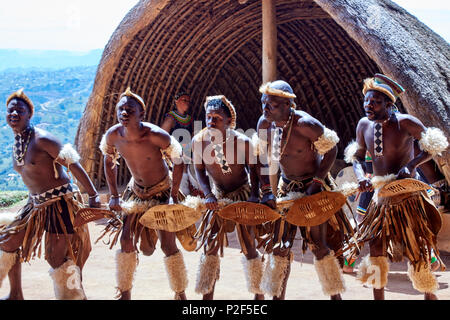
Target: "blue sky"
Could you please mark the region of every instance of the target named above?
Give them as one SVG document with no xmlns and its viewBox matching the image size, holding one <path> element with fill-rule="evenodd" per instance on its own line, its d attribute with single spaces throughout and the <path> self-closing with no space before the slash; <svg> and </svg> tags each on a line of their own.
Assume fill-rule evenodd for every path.
<svg viewBox="0 0 450 320">
<path fill-rule="evenodd" d="M 43 50 L 60 50 L 83 51 L 103 48 L 120 22 L 129 10 L 139 1 L 137 0 L 14 0 L 1 0 L 0 5 L 0 48 L 12 48 Z M 414 15 L 449 42 L 450 42 L 450 0 L 394 0 L 400 5 Z"/>
</svg>

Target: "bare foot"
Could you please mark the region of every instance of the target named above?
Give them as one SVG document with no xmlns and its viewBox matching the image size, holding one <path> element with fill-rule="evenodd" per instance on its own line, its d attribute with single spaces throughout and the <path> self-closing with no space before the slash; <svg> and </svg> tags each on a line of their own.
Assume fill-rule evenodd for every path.
<svg viewBox="0 0 450 320">
<path fill-rule="evenodd" d="M 10 293 L 10 294 L 4 297 L 0 298 L 0 300 L 24 300 L 23 294 L 21 293 L 14 294 L 16 293 Z"/>
<path fill-rule="evenodd" d="M 437 260 L 435 261 L 431 264 L 431 271 L 434 272 L 438 270 L 439 270 L 440 266 L 441 266 L 439 261 Z"/>
<path fill-rule="evenodd" d="M 377 289 L 373 288 L 373 292 L 374 300 L 385 300 L 384 289 L 385 288 Z"/>
<path fill-rule="evenodd" d="M 118 300 L 131 300 L 131 290 L 126 291 L 120 292 L 118 296 L 117 297 Z"/>
<path fill-rule="evenodd" d="M 350 266 L 344 265 L 342 269 L 343 272 L 346 273 L 354 273 L 354 268 Z"/>
<path fill-rule="evenodd" d="M 424 296 L 424 300 L 439 300 L 437 296 L 435 294 L 431 293 L 425 293 Z"/>
<path fill-rule="evenodd" d="M 336 294 L 338 295 L 333 295 L 329 298 L 332 300 L 342 300 L 342 298 L 340 294 Z"/>
<path fill-rule="evenodd" d="M 255 300 L 265 300 L 264 294 L 255 294 L 254 299 Z"/>
<path fill-rule="evenodd" d="M 185 292 L 183 291 L 184 292 L 176 293 L 175 292 L 174 300 L 187 300 Z"/>
<path fill-rule="evenodd" d="M 203 300 L 213 300 L 214 292 L 214 291 L 209 292 L 211 293 L 205 294 L 203 296 Z"/>
<path fill-rule="evenodd" d="M 203 300 L 213 300 L 214 292 L 215 288 L 215 284 L 214 282 L 213 289 L 212 288 L 211 292 L 208 293 L 203 295 Z"/>
</svg>

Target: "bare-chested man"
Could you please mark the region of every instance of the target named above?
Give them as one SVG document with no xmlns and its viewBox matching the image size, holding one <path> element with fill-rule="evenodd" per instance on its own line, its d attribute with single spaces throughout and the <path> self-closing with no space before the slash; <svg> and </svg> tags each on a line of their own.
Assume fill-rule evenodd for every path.
<svg viewBox="0 0 450 320">
<path fill-rule="evenodd" d="M 79 163 L 79 156 L 69 143 L 63 147 L 59 140 L 46 131 L 32 126 L 30 121 L 34 111 L 33 103 L 21 89 L 10 96 L 7 100 L 7 122 L 15 134 L 15 140 L 13 148 L 13 167 L 21 176 L 29 191 L 29 201 L 22 209 L 14 221 L 0 231 L 0 284 L 7 274 L 11 283 L 9 299 L 23 299 L 21 283 L 21 262 L 28 262 L 40 253 L 41 240 L 45 236 L 45 258 L 51 267 L 50 274 L 54 282 L 55 295 L 57 299 L 86 299 L 81 282 L 81 270 L 91 250 L 89 234 L 86 226 L 74 229 L 72 222 L 82 204 L 81 195 L 61 166 L 66 166 L 89 195 L 89 206 L 100 207 L 99 197 L 96 190 L 86 173 Z M 72 282 L 76 286 L 68 286 L 70 276 Z"/>
<path fill-rule="evenodd" d="M 279 164 L 281 171 L 281 178 L 278 187 L 278 196 L 284 197 L 291 192 L 299 192 L 309 196 L 329 188 L 328 174 L 335 160 L 337 152 L 336 144 L 339 140 L 335 132 L 326 128 L 316 119 L 304 111 L 296 110 L 294 101 L 295 95 L 290 85 L 284 81 L 278 80 L 263 85 L 260 89 L 263 114 L 258 123 L 258 133 L 262 150 L 267 149 L 273 164 Z M 345 290 L 338 259 L 333 253 L 343 247 L 344 240 L 352 231 L 351 225 L 342 210 L 321 225 L 310 227 L 300 227 L 303 240 L 303 251 L 309 245 L 315 257 L 315 265 L 324 293 L 334 299 L 341 299 L 340 294 Z M 278 220 L 274 226 L 274 235 L 266 245 L 266 252 L 270 253 L 263 280 L 263 289 L 275 299 L 284 299 L 292 258 L 291 248 L 297 231 L 297 226 Z"/>
<path fill-rule="evenodd" d="M 389 267 L 387 254 L 392 261 L 394 248 L 401 248 L 400 256 L 404 256 L 410 260 L 408 274 L 415 288 L 424 293 L 425 299 L 436 299 L 434 293 L 438 288 L 438 284 L 430 269 L 430 249 L 436 250 L 436 238 L 441 222 L 439 213 L 425 193 L 419 192 L 390 197 L 377 197 L 377 189 L 375 194 L 360 225 L 358 242 L 369 241 L 370 256 L 365 257 L 359 267 L 358 279 L 373 286 L 374 299 L 384 299 L 384 287 L 386 286 Z M 448 142 L 442 131 L 436 128 L 426 128 L 418 119 L 411 115 L 392 112 L 391 108 L 404 89 L 393 80 L 382 74 L 377 74 L 372 78 L 366 79 L 363 87 L 365 117 L 359 121 L 356 131 L 356 139 L 357 147 L 354 156 L 353 167 L 359 183 L 360 191 L 373 191 L 372 181 L 364 175 L 362 165 L 367 149 L 373 156 L 373 169 L 375 178 L 388 182 L 396 179 L 409 178 L 418 178 L 416 168 L 447 148 Z M 415 155 L 414 142 L 418 141 L 421 152 Z"/>
<path fill-rule="evenodd" d="M 259 201 L 259 188 L 258 167 L 256 159 L 251 159 L 253 155 L 251 142 L 249 138 L 235 130 L 236 118 L 236 112 L 230 101 L 223 95 L 207 97 L 205 105 L 207 127 L 193 138 L 194 163 L 198 181 L 206 199 L 207 212 L 204 216 L 199 231 L 201 240 L 199 248 L 203 245 L 204 251 L 201 257 L 195 292 L 202 294 L 205 301 L 213 298 L 215 284 L 220 272 L 220 266 L 219 249 L 223 255 L 223 247 L 226 243 L 226 232 L 232 232 L 236 228 L 237 233 L 242 250 L 245 256 L 242 261 L 245 269 L 248 290 L 255 294 L 254 299 L 264 299 L 260 286 L 263 269 L 262 262 L 256 249 L 255 240 L 262 232 L 262 228 L 242 225 L 223 219 L 217 214 L 218 204 L 218 199 L 229 199 L 233 201 Z M 273 207 L 275 202 L 270 187 L 261 200 L 261 202 Z M 207 174 L 212 178 L 214 186 L 211 186 Z"/>
<path fill-rule="evenodd" d="M 177 202 L 178 191 L 184 166 L 181 159 L 182 153 L 181 147 L 177 141 L 169 136 L 167 132 L 155 125 L 147 122 L 142 122 L 144 115 L 145 105 L 141 97 L 131 92 L 129 88 L 121 95 L 116 107 L 117 116 L 119 123 L 108 129 L 102 140 L 100 147 L 104 155 L 105 172 L 111 196 L 109 203 L 110 208 L 118 212 L 122 211 L 124 215 L 120 241 L 122 249 L 117 251 L 116 259 L 117 263 L 117 280 L 120 299 L 130 299 L 134 274 L 137 264 L 137 244 L 140 239 L 140 248 L 144 255 L 150 255 L 154 252 L 156 242 L 159 238 L 161 242 L 161 248 L 166 256 L 164 260 L 169 279 L 170 287 L 175 293 L 175 299 L 186 299 L 185 291 L 188 282 L 187 273 L 182 254 L 177 247 L 175 233 L 161 230 L 156 231 L 145 227 L 139 223 L 139 218 L 150 208 L 156 205 L 169 203 L 170 198 Z M 132 178 L 122 196 L 121 203 L 117 185 L 117 158 L 123 157 L 131 173 Z M 172 184 L 169 174 L 169 170 L 164 158 L 172 161 L 174 166 Z"/>
</svg>

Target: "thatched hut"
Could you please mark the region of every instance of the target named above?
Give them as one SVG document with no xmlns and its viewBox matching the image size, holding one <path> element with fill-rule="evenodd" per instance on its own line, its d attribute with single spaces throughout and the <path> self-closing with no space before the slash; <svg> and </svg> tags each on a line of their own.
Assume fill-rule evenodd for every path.
<svg viewBox="0 0 450 320">
<path fill-rule="evenodd" d="M 171 108 L 174 94 L 181 88 L 191 91 L 194 118 L 203 119 L 203 101 L 207 95 L 225 94 L 237 108 L 238 128 L 246 129 L 254 127 L 261 113 L 258 89 L 262 81 L 261 0 L 189 0 L 142 0 L 129 12 L 113 34 L 104 51 L 97 73 L 94 87 L 81 120 L 76 140 L 76 144 L 85 168 L 98 187 L 105 184 L 99 142 L 105 131 L 116 122 L 114 109 L 120 93 L 129 86 L 144 99 L 147 105 L 146 120 L 160 125 L 165 113 Z M 416 116 L 426 124 L 439 127 L 450 137 L 449 116 L 450 94 L 450 52 L 448 43 L 409 13 L 389 0 L 276 0 L 276 21 L 278 36 L 277 76 L 291 83 L 297 96 L 297 105 L 318 118 L 330 128 L 337 131 L 341 139 L 339 156 L 354 135 L 356 123 L 363 115 L 361 90 L 363 79 L 380 71 L 398 80 L 407 89 L 399 104 L 401 109 Z M 450 177 L 449 152 L 437 160 L 448 181 Z M 120 165 L 118 184 L 126 183 L 129 177 L 126 166 Z"/>
</svg>

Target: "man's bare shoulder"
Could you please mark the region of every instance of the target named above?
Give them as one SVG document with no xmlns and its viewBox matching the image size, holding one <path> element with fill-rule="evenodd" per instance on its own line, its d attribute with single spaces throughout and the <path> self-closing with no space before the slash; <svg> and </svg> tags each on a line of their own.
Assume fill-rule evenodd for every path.
<svg viewBox="0 0 450 320">
<path fill-rule="evenodd" d="M 209 139 L 207 139 L 207 128 L 203 128 L 203 129 L 196 133 L 193 137 L 191 141 L 193 142 L 191 143 L 196 143 L 204 141 L 209 141 Z"/>
<path fill-rule="evenodd" d="M 409 114 L 397 113 L 396 112 L 395 116 L 401 127 L 403 125 L 409 126 L 407 125 L 422 125 L 422 122 L 417 118 L 412 115 Z"/>
<path fill-rule="evenodd" d="M 269 128 L 272 124 L 271 122 L 264 117 L 264 115 L 261 115 L 258 121 L 257 126 L 258 129 L 265 129 Z"/>
<path fill-rule="evenodd" d="M 421 133 L 426 130 L 426 128 L 422 122 L 417 118 L 411 115 L 407 114 L 403 114 L 397 113 L 396 116 L 399 126 L 400 130 L 417 139 L 421 139 Z"/>
<path fill-rule="evenodd" d="M 34 137 L 35 144 L 40 150 L 45 152 L 49 154 L 51 157 L 55 158 L 58 154 L 62 148 L 62 144 L 60 140 L 55 136 L 49 132 L 45 130 L 39 128 L 35 128 L 35 139 Z"/>
<path fill-rule="evenodd" d="M 236 130 L 232 130 L 234 131 L 235 138 L 236 136 L 236 141 L 239 142 L 243 142 L 248 143 L 250 142 L 250 138 L 243 133 L 240 132 Z"/>
<path fill-rule="evenodd" d="M 358 122 L 357 127 L 357 128 L 362 129 L 367 128 L 370 124 L 371 121 L 366 117 L 361 118 Z"/>
<path fill-rule="evenodd" d="M 167 131 L 156 125 L 148 122 L 142 122 L 143 128 L 146 130 L 144 136 L 147 136 L 153 144 L 157 145 L 161 148 L 166 148 L 168 144 L 169 145 L 171 140 L 170 136 Z"/>
<path fill-rule="evenodd" d="M 35 128 L 35 134 L 34 132 L 35 138 L 35 143 L 41 146 L 44 146 L 49 144 L 53 144 L 60 145 L 61 143 L 59 139 L 51 133 L 47 131 L 40 128 Z"/>
<path fill-rule="evenodd" d="M 306 112 L 299 110 L 295 110 L 295 118 L 294 120 L 297 126 L 295 127 L 300 128 L 323 128 L 323 126 L 321 122 Z"/>
<path fill-rule="evenodd" d="M 164 135 L 168 135 L 168 134 L 165 130 L 158 126 L 149 122 L 142 122 L 142 126 L 146 129 L 147 129 L 149 134 Z"/>
<path fill-rule="evenodd" d="M 114 136 L 118 134 L 119 134 L 119 129 L 120 131 L 123 126 L 119 123 L 117 124 L 116 124 L 108 129 L 105 134 L 107 136 Z"/>
<path fill-rule="evenodd" d="M 197 142 L 202 140 L 203 131 L 199 131 L 201 132 L 196 133 L 193 137 L 191 141 L 192 143 Z"/>
<path fill-rule="evenodd" d="M 236 145 L 239 146 L 244 146 L 247 148 L 252 144 L 251 139 L 246 135 L 236 130 L 232 130 L 234 131 L 235 141 Z"/>
</svg>

